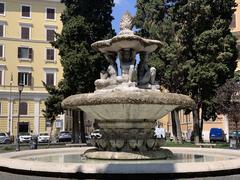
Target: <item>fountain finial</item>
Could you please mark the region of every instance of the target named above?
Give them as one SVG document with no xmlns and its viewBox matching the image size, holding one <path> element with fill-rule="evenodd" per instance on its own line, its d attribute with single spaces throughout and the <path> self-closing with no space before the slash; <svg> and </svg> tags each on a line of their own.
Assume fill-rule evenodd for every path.
<svg viewBox="0 0 240 180">
<path fill-rule="evenodd" d="M 132 33 L 133 23 L 133 18 L 129 12 L 127 11 L 122 17 L 120 23 L 120 32 L 121 30 L 120 34 L 126 34 L 124 33 L 128 34 L 128 33 L 132 34 L 133 32 Z"/>
</svg>

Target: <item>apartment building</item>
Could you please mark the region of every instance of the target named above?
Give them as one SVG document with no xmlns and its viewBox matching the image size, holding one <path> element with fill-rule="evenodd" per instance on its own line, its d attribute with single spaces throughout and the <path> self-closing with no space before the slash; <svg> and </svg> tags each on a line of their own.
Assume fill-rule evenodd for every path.
<svg viewBox="0 0 240 180">
<path fill-rule="evenodd" d="M 46 121 L 41 110 L 45 109 L 44 101 L 48 96 L 48 94 L 43 86 L 42 81 L 49 85 L 56 85 L 62 78 L 63 70 L 61 66 L 60 59 L 58 55 L 58 51 L 51 46 L 50 42 L 54 40 L 54 32 L 61 33 L 62 25 L 60 17 L 65 5 L 60 3 L 60 0 L 0 0 L 0 132 L 10 132 L 11 135 L 16 135 L 17 127 L 18 111 L 20 115 L 19 128 L 19 132 L 32 132 L 36 134 L 46 131 Z M 18 84 L 20 83 L 24 84 L 24 88 L 22 92 L 20 107 L 18 101 L 19 95 Z"/>
</svg>

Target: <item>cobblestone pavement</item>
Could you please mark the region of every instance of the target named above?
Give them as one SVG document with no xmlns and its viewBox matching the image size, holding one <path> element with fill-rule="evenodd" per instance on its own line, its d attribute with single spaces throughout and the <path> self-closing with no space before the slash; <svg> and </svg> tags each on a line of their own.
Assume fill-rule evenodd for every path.
<svg viewBox="0 0 240 180">
<path fill-rule="evenodd" d="M 72 180 L 74 179 L 62 178 L 57 178 L 47 177 L 31 176 L 22 175 L 14 174 L 3 172 L 0 171 L 0 180 Z M 223 176 L 215 177 L 199 178 L 195 178 L 185 179 L 188 180 L 220 180 L 240 180 L 240 173 L 239 175 Z M 146 177 L 143 176 L 144 179 L 150 179 L 152 178 L 147 178 L 147 175 L 145 175 Z M 114 179 L 116 179 L 115 177 Z M 156 179 L 155 177 L 154 179 Z"/>
</svg>

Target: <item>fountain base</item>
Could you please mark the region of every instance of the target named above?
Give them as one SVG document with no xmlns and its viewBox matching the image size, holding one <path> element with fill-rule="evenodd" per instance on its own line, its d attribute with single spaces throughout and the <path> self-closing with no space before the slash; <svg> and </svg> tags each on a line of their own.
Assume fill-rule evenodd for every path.
<svg viewBox="0 0 240 180">
<path fill-rule="evenodd" d="M 89 159 L 108 160 L 141 160 L 166 159 L 170 158 L 174 155 L 173 154 L 170 150 L 161 148 L 159 150 L 153 151 L 145 151 L 141 152 L 137 151 L 131 152 L 121 152 L 103 151 L 96 150 L 90 149 L 92 150 L 87 150 L 84 154 L 85 157 Z"/>
</svg>

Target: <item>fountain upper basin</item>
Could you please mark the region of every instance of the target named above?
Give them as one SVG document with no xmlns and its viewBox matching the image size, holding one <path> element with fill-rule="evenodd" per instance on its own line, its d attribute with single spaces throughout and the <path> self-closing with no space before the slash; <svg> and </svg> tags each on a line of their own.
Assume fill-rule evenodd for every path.
<svg viewBox="0 0 240 180">
<path fill-rule="evenodd" d="M 162 117 L 173 110 L 178 107 L 191 107 L 194 105 L 194 101 L 189 97 L 185 95 L 178 94 L 172 93 L 162 93 L 158 91 L 149 90 L 147 91 L 114 91 L 106 92 L 104 91 L 97 93 L 80 94 L 71 96 L 64 100 L 62 104 L 64 108 L 79 108 L 88 113 L 92 115 L 95 119 L 102 120 L 129 120 L 150 119 L 154 120 L 158 119 Z"/>
</svg>

